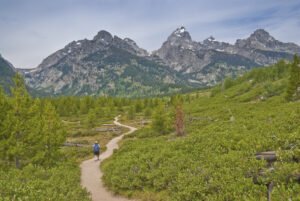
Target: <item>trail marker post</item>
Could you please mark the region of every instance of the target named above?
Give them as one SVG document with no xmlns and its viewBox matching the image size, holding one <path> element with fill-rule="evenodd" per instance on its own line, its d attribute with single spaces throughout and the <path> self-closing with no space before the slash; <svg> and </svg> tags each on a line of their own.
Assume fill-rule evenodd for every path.
<svg viewBox="0 0 300 201">
<path fill-rule="evenodd" d="M 256 154 L 256 159 L 259 160 L 263 160 L 267 161 L 267 166 L 269 171 L 274 171 L 273 164 L 277 159 L 275 151 L 268 151 L 266 152 L 260 152 Z M 267 200 L 270 201 L 271 201 L 271 195 L 274 184 L 274 183 L 275 182 L 271 181 L 266 184 L 267 188 Z M 262 176 L 264 175 L 264 172 L 261 172 Z"/>
</svg>

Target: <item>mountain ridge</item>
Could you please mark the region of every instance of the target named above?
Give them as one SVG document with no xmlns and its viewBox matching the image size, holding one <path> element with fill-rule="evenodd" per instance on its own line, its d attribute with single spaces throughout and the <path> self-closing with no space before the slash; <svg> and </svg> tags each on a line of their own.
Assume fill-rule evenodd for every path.
<svg viewBox="0 0 300 201">
<path fill-rule="evenodd" d="M 25 76 L 26 83 L 35 90 L 54 95 L 104 95 L 131 96 L 134 92 L 134 96 L 157 95 L 183 91 L 192 88 L 213 86 L 227 77 L 236 77 L 255 67 L 270 65 L 281 59 L 292 59 L 293 54 L 300 54 L 300 47 L 294 43 L 284 43 L 277 40 L 266 31 L 262 29 L 258 29 L 244 39 L 237 39 L 234 44 L 218 41 L 212 36 L 200 42 L 194 41 L 185 27 L 181 26 L 173 31 L 159 49 L 150 53 L 137 45 L 135 41 L 129 38 L 123 39 L 104 30 L 99 31 L 91 40 L 86 39 L 71 42 L 64 47 L 45 58 L 37 68 L 23 71 Z"/>
<path fill-rule="evenodd" d="M 178 92 L 185 88 L 190 88 L 188 81 L 179 77 L 177 72 L 169 68 L 158 62 L 156 58 L 152 58 L 148 52 L 140 47 L 132 40 L 128 38 L 122 39 L 117 36 L 112 36 L 109 32 L 102 30 L 91 40 L 84 40 L 74 41 L 44 59 L 38 67 L 24 73 L 26 82 L 29 86 L 39 91 L 43 91 L 49 94 L 60 95 L 107 95 L 130 96 L 160 95 L 173 92 Z"/>
<path fill-rule="evenodd" d="M 293 54 L 300 54 L 300 47 L 294 43 L 284 43 L 277 40 L 266 31 L 263 29 L 258 29 L 251 34 L 248 38 L 242 39 L 237 39 L 235 43 L 233 44 L 218 41 L 213 37 L 211 36 L 201 42 L 193 41 L 189 34 L 183 26 L 175 30 L 167 39 L 158 50 L 154 51 L 153 54 L 159 57 L 168 65 L 175 70 L 191 78 L 199 81 L 202 86 L 211 86 L 228 76 L 235 77 L 254 67 L 264 66 L 273 64 L 282 59 L 292 59 Z M 181 35 L 176 33 L 180 32 L 181 29 Z"/>
</svg>

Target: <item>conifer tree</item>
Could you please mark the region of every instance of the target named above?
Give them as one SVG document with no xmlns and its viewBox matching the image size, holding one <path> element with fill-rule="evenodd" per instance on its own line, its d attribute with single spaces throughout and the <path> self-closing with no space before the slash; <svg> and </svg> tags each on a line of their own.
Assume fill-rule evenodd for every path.
<svg viewBox="0 0 300 201">
<path fill-rule="evenodd" d="M 27 150 L 28 157 L 31 158 L 32 163 L 37 163 L 42 160 L 45 156 L 43 150 L 45 149 L 42 145 L 43 137 L 43 133 L 46 121 L 45 122 L 45 117 L 43 114 L 43 110 L 42 101 L 39 99 L 35 99 L 32 105 L 29 109 L 29 119 L 27 124 L 31 127 L 30 128 L 28 135 L 28 140 L 31 144 L 30 149 Z"/>
<path fill-rule="evenodd" d="M 87 117 L 87 128 L 91 129 L 96 126 L 96 122 L 97 118 L 96 113 L 94 109 L 90 109 Z"/>
<path fill-rule="evenodd" d="M 2 142 L 5 146 L 3 148 L 6 156 L 10 162 L 15 162 L 16 168 L 21 168 L 23 162 L 29 159 L 28 158 L 27 150 L 30 148 L 30 143 L 28 140 L 28 136 L 30 127 L 28 124 L 29 114 L 28 109 L 31 103 L 31 98 L 26 90 L 24 82 L 21 76 L 18 73 L 14 78 L 14 86 L 11 90 L 12 92 L 12 96 L 9 101 L 11 109 L 7 112 L 7 116 L 3 123 L 3 130 L 1 133 Z"/>
<path fill-rule="evenodd" d="M 135 104 L 135 111 L 136 113 L 140 113 L 141 112 L 143 108 L 141 100 L 137 100 L 137 102 Z"/>
<path fill-rule="evenodd" d="M 156 110 L 153 116 L 152 127 L 153 130 L 161 134 L 163 134 L 167 133 L 169 127 L 168 122 L 168 118 L 166 113 L 165 113 L 163 105 L 159 105 Z"/>
<path fill-rule="evenodd" d="M 286 100 L 291 101 L 296 99 L 299 98 L 300 94 L 299 88 L 300 86 L 300 68 L 299 63 L 300 65 L 299 58 L 299 57 L 295 55 L 294 58 L 293 62 L 290 67 L 290 74 L 287 88 L 286 93 L 286 97 L 285 95 Z"/>
<path fill-rule="evenodd" d="M 8 108 L 8 104 L 7 100 L 8 102 L 6 95 L 5 95 L 3 90 L 1 86 L 0 87 L 0 129 L 1 127 L 1 126 L 5 118 Z"/>
<path fill-rule="evenodd" d="M 135 114 L 135 108 L 132 106 L 130 106 L 128 113 L 128 119 L 132 120 L 133 118 L 134 120 Z"/>
<path fill-rule="evenodd" d="M 87 96 L 83 97 L 80 101 L 80 110 L 81 114 L 86 114 L 90 111 L 88 110 L 93 107 L 93 101 L 91 97 Z"/>
<path fill-rule="evenodd" d="M 144 110 L 144 116 L 146 117 L 150 117 L 152 113 L 151 109 L 148 107 Z"/>
<path fill-rule="evenodd" d="M 6 95 L 5 95 L 3 90 L 1 86 L 0 89 L 0 157 L 1 159 L 5 159 L 6 157 L 6 141 L 5 137 L 6 135 L 4 131 L 4 124 L 3 124 L 6 118 L 8 110 L 9 110 L 9 106 L 7 100 L 8 102 Z"/>
<path fill-rule="evenodd" d="M 55 163 L 59 157 L 59 149 L 61 145 L 65 142 L 66 136 L 66 132 L 64 131 L 62 123 L 52 104 L 50 102 L 46 102 L 43 112 L 43 121 L 42 140 L 40 143 L 43 149 L 39 151 L 44 151 L 44 157 L 42 161 L 43 166 L 44 165 L 49 166 Z"/>
<path fill-rule="evenodd" d="M 95 112 L 98 117 L 104 117 L 105 115 L 104 107 L 99 104 L 97 104 L 95 108 Z"/>
</svg>

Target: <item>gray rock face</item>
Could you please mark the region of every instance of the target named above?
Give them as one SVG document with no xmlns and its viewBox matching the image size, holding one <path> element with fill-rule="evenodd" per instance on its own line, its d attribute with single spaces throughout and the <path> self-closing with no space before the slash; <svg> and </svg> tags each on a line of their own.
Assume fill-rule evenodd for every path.
<svg viewBox="0 0 300 201">
<path fill-rule="evenodd" d="M 145 50 L 139 47 L 133 40 L 128 38 L 122 39 L 105 31 L 101 31 L 91 40 L 84 39 L 72 42 L 43 60 L 41 64 L 35 69 L 25 71 L 25 80 L 30 87 L 39 92 L 53 95 L 108 95 L 131 96 L 142 96 L 157 95 L 181 91 L 193 87 L 203 87 L 212 86 L 229 76 L 236 77 L 254 67 L 269 65 L 274 63 L 281 59 L 291 59 L 294 54 L 300 54 L 300 47 L 293 43 L 284 43 L 277 40 L 263 29 L 258 29 L 246 39 L 239 39 L 233 44 L 217 41 L 212 35 L 201 42 L 193 41 L 185 27 L 179 27 L 171 34 L 158 50 L 150 54 Z"/>
<path fill-rule="evenodd" d="M 9 90 L 13 83 L 12 79 L 16 72 L 15 68 L 13 66 L 10 62 L 5 59 L 0 55 L 0 85 L 4 90 L 5 92 L 9 92 Z"/>
<path fill-rule="evenodd" d="M 174 31 L 163 44 L 161 48 L 153 52 L 153 54 L 163 60 L 164 62 L 175 70 L 190 78 L 193 82 L 197 82 L 201 85 L 205 86 L 209 86 L 213 85 L 224 78 L 226 76 L 236 76 L 254 67 L 269 65 L 275 63 L 281 59 L 291 59 L 294 54 L 300 54 L 300 47 L 293 43 L 284 43 L 277 40 L 264 30 L 259 28 L 246 39 L 238 39 L 235 44 L 231 44 L 217 41 L 213 36 L 211 36 L 200 43 L 192 40 L 190 35 L 183 26 Z"/>
<path fill-rule="evenodd" d="M 252 49 L 268 51 L 281 52 L 292 53 L 290 54 L 300 53 L 300 47 L 293 43 L 284 43 L 277 40 L 269 34 L 269 33 L 262 29 L 259 29 L 252 33 L 249 38 L 245 39 L 240 39 L 236 41 L 235 45 L 237 48 L 248 49 Z"/>
<path fill-rule="evenodd" d="M 155 61 L 155 58 L 150 57 L 148 52 L 140 47 L 132 40 L 128 38 L 122 39 L 116 36 L 112 36 L 108 31 L 101 31 L 91 40 L 84 40 L 74 41 L 65 46 L 63 49 L 59 50 L 48 57 L 35 69 L 25 72 L 25 79 L 27 84 L 35 90 L 49 94 L 56 95 L 108 95 L 131 96 L 140 96 L 155 95 L 179 91 L 184 88 L 188 87 L 187 82 L 180 78 L 177 72 Z"/>
<path fill-rule="evenodd" d="M 158 50 L 153 52 L 153 55 L 157 56 L 163 60 L 168 65 L 175 69 L 177 71 L 184 73 L 197 69 L 201 69 L 207 63 L 206 59 L 202 53 L 198 51 L 200 48 L 199 44 L 193 41 L 190 35 L 184 27 L 180 27 L 173 32 L 168 38 L 167 41 L 163 43 L 162 47 Z"/>
</svg>

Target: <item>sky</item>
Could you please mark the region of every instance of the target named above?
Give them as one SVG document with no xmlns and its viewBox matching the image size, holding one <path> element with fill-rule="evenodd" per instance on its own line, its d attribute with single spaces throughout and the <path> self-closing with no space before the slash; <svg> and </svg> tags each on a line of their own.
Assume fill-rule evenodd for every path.
<svg viewBox="0 0 300 201">
<path fill-rule="evenodd" d="M 185 26 L 194 41 L 201 41 L 212 35 L 218 40 L 233 43 L 239 38 L 246 38 L 259 27 L 266 30 L 277 39 L 284 42 L 293 42 L 300 45 L 300 0 L 294 0 L 177 0 L 0 0 L 0 54 L 18 68 L 33 68 L 38 66 L 46 57 L 65 46 L 73 40 L 90 39 L 101 30 L 105 30 L 122 38 L 128 37 L 136 41 L 139 46 L 149 51 L 157 50 L 167 38 L 177 27 Z"/>
</svg>

